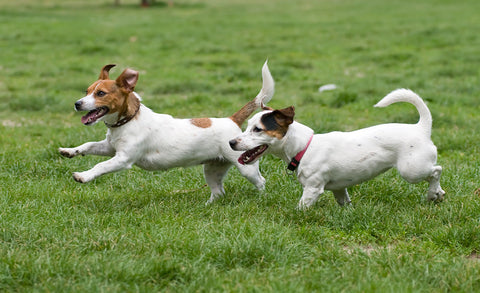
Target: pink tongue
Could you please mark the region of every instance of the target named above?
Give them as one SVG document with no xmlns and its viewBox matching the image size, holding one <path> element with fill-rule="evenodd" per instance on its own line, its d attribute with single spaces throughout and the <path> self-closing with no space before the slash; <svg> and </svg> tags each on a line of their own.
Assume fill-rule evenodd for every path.
<svg viewBox="0 0 480 293">
<path fill-rule="evenodd" d="M 263 152 L 269 147 L 265 145 L 261 145 L 261 146 L 256 147 L 241 154 L 239 158 L 238 157 L 238 162 L 243 165 L 248 164 L 256 160 L 259 156 L 263 154 Z"/>
<path fill-rule="evenodd" d="M 84 124 L 86 124 L 88 119 L 87 115 L 86 115 L 81 118 L 81 122 Z"/>
<path fill-rule="evenodd" d="M 95 121 L 95 117 L 98 113 L 98 111 L 91 111 L 81 118 L 81 122 L 84 124 L 88 124 L 87 123 Z"/>
</svg>

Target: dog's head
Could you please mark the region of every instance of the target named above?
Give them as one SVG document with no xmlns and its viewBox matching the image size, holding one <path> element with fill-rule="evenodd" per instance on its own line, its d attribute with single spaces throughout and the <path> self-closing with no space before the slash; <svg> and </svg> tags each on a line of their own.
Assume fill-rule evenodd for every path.
<svg viewBox="0 0 480 293">
<path fill-rule="evenodd" d="M 270 108 L 264 108 L 264 111 L 258 113 L 249 120 L 247 128 L 243 133 L 229 142 L 230 145 L 233 150 L 241 151 L 245 151 L 238 159 L 239 163 L 244 164 L 249 164 L 255 162 L 266 151 L 268 147 L 278 144 L 287 133 L 289 125 L 293 123 L 293 119 L 295 114 L 293 105 L 290 107 L 278 110 L 274 110 Z"/>
<path fill-rule="evenodd" d="M 82 98 L 75 103 L 75 110 L 80 111 L 89 111 L 86 115 L 82 117 L 82 123 L 86 125 L 92 125 L 101 120 L 105 115 L 117 113 L 120 115 L 127 111 L 128 104 L 127 100 L 131 94 L 132 94 L 138 79 L 138 71 L 126 68 L 116 80 L 109 80 L 109 71 L 116 65 L 110 64 L 104 66 L 102 69 L 98 80 L 88 87 L 86 92 L 86 96 Z"/>
</svg>

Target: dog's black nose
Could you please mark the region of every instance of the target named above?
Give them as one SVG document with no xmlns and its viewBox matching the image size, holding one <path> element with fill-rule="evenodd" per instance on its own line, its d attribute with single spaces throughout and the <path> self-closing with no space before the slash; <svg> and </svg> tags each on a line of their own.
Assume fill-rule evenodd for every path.
<svg viewBox="0 0 480 293">
<path fill-rule="evenodd" d="M 235 150 L 235 146 L 237 143 L 238 142 L 234 139 L 233 139 L 229 141 L 229 144 L 232 149 Z"/>
<path fill-rule="evenodd" d="M 78 101 L 76 102 L 74 107 L 76 108 L 74 109 L 78 111 L 80 108 L 82 104 L 82 102 L 80 101 Z"/>
</svg>

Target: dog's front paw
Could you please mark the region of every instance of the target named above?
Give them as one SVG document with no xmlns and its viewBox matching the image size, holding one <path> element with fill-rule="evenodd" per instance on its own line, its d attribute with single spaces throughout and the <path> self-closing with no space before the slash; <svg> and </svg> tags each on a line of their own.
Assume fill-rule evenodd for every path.
<svg viewBox="0 0 480 293">
<path fill-rule="evenodd" d="M 434 192 L 429 192 L 429 193 L 427 197 L 430 200 L 436 202 L 442 202 L 444 199 L 445 192 L 444 190 L 440 188 L 440 189 Z"/>
<path fill-rule="evenodd" d="M 74 180 L 80 183 L 85 183 L 90 181 L 94 178 L 89 178 L 88 174 L 84 174 L 87 172 L 74 172 L 73 175 Z"/>
<path fill-rule="evenodd" d="M 205 204 L 207 206 L 208 206 L 215 202 L 218 198 L 222 197 L 223 194 L 217 194 L 211 193 L 211 197 L 209 198 Z"/>
<path fill-rule="evenodd" d="M 78 155 L 80 153 L 77 151 L 74 150 L 76 149 L 68 148 L 59 148 L 58 150 L 62 156 L 69 158 L 72 158 Z"/>
<path fill-rule="evenodd" d="M 305 211 L 309 209 L 311 205 L 306 204 L 306 203 L 301 200 L 298 204 L 296 208 L 296 210 L 301 211 Z"/>
</svg>

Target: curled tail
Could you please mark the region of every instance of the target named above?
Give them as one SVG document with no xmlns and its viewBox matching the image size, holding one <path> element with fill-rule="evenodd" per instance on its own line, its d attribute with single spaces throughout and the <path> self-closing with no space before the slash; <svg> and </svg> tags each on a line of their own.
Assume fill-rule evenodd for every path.
<svg viewBox="0 0 480 293">
<path fill-rule="evenodd" d="M 432 117 L 430 112 L 428 108 L 420 96 L 408 89 L 398 89 L 391 92 L 375 105 L 375 107 L 385 107 L 391 104 L 398 102 L 407 102 L 413 104 L 416 108 L 420 115 L 418 125 L 426 131 L 430 136 L 432 125 Z"/>
<path fill-rule="evenodd" d="M 257 108 L 261 107 L 271 100 L 273 96 L 274 92 L 274 81 L 267 64 L 267 60 L 262 67 L 262 79 L 263 81 L 262 88 L 256 97 L 245 105 L 238 111 L 229 118 L 232 120 L 240 127 Z"/>
</svg>

